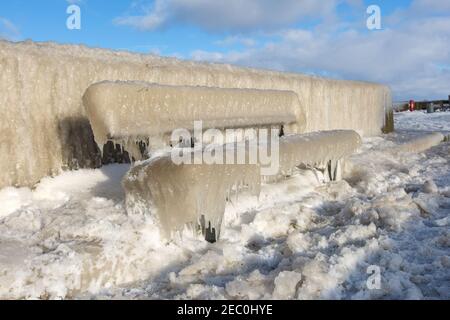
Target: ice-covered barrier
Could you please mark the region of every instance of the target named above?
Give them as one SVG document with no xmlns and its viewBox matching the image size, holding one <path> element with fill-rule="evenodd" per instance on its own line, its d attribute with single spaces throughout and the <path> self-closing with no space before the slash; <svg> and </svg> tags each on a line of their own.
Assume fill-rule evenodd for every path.
<svg viewBox="0 0 450 320">
<path fill-rule="evenodd" d="M 223 145 L 221 164 L 193 164 L 195 158 L 201 159 L 205 150 L 183 149 L 188 156 L 183 158 L 189 159 L 188 164 L 175 164 L 170 153 L 140 163 L 133 167 L 124 178 L 122 184 L 125 190 L 127 207 L 129 212 L 146 212 L 155 210 L 165 234 L 169 236 L 175 232 L 180 231 L 188 224 L 193 230 L 199 225 L 207 240 L 215 240 L 219 237 L 222 220 L 226 204 L 232 192 L 238 193 L 243 187 L 249 189 L 254 196 L 259 195 L 263 164 L 260 157 L 249 155 L 253 151 L 250 143 L 245 142 L 241 144 L 233 144 L 235 153 L 232 159 L 237 159 L 240 152 L 244 163 L 240 164 L 226 164 L 226 150 L 231 149 L 229 145 Z M 332 181 L 340 178 L 340 162 L 353 153 L 361 144 L 361 138 L 357 133 L 351 130 L 336 130 L 332 131 L 290 135 L 280 138 L 277 159 L 278 170 L 272 175 L 263 177 L 268 181 L 276 181 L 278 177 L 292 174 L 293 170 L 301 165 L 328 170 L 327 173 Z M 268 149 L 263 145 L 258 145 L 257 148 Z"/>
<path fill-rule="evenodd" d="M 140 141 L 150 137 L 154 140 L 159 140 L 160 135 L 168 134 L 177 129 L 182 128 L 193 130 L 194 121 L 202 121 L 203 129 L 214 128 L 218 129 L 262 126 L 285 125 L 285 130 L 290 131 L 287 126 L 296 123 L 296 131 L 303 132 L 305 125 L 305 115 L 297 95 L 294 91 L 247 89 L 228 89 L 213 87 L 189 86 L 171 86 L 140 82 L 104 81 L 90 86 L 84 95 L 83 100 L 97 143 L 101 146 L 111 139 L 118 141 L 125 140 Z"/>
<path fill-rule="evenodd" d="M 43 177 L 60 173 L 64 169 L 101 166 L 101 160 L 81 98 L 90 85 L 106 80 L 143 81 L 165 85 L 293 91 L 297 94 L 306 117 L 305 132 L 340 129 L 352 129 L 365 136 L 378 135 L 385 124 L 385 115 L 391 108 L 390 89 L 384 85 L 362 82 L 336 80 L 298 74 L 251 69 L 227 65 L 202 63 L 145 55 L 89 48 L 82 46 L 27 42 L 15 43 L 0 41 L 0 149 L 0 187 L 12 185 L 19 186 L 32 186 Z M 297 118 L 297 124 L 303 120 Z"/>
<path fill-rule="evenodd" d="M 418 137 L 394 147 L 393 150 L 395 152 L 422 152 L 428 149 L 441 143 L 445 138 L 443 134 L 438 132 L 430 133 Z"/>
</svg>

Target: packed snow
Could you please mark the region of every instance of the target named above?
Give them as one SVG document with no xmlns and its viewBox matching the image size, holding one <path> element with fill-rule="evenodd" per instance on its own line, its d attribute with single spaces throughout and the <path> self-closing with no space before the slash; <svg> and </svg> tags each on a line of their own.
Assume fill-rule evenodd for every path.
<svg viewBox="0 0 450 320">
<path fill-rule="evenodd" d="M 0 192 L 0 298 L 30 298 L 57 299 L 61 298 L 192 299 L 450 299 L 450 144 L 446 141 L 422 153 L 390 152 L 392 148 L 429 131 L 438 131 L 446 135 L 450 132 L 449 113 L 426 114 L 416 112 L 395 114 L 397 133 L 374 138 L 364 138 L 362 148 L 347 161 L 344 180 L 324 184 L 314 172 L 305 170 L 276 184 L 262 184 L 260 199 L 244 195 L 227 203 L 220 241 L 212 244 L 191 233 L 184 233 L 170 241 L 164 240 L 152 215 L 126 215 L 124 195 L 120 181 L 130 167 L 126 165 L 110 165 L 100 169 L 66 172 L 54 178 L 45 178 L 33 189 L 4 188 Z M 379 284 L 376 278 L 379 270 Z"/>
<path fill-rule="evenodd" d="M 445 134 L 450 134 L 450 112 L 438 112 L 429 114 L 424 111 L 417 111 L 415 112 L 404 112 L 396 113 L 396 120 L 395 125 L 397 131 L 420 131 L 437 132 L 441 132 Z"/>
</svg>

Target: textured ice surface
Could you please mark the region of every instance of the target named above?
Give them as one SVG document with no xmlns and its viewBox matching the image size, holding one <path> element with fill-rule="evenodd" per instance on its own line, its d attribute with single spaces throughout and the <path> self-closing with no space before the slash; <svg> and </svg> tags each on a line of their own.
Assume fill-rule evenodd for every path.
<svg viewBox="0 0 450 320">
<path fill-rule="evenodd" d="M 219 237 L 221 225 L 227 199 L 232 195 L 232 190 L 236 193 L 246 185 L 253 195 L 258 196 L 260 191 L 260 170 L 258 165 L 215 164 L 209 165 L 205 164 L 199 165 L 175 165 L 169 155 L 149 160 L 135 166 L 128 172 L 123 181 L 123 185 L 126 192 L 127 207 L 136 210 L 142 210 L 143 214 L 153 209 L 156 211 L 160 223 L 167 237 L 174 232 L 181 231 L 186 225 L 190 225 L 194 231 L 197 225 L 201 225 L 203 233 L 211 232 L 214 239 Z"/>
<path fill-rule="evenodd" d="M 353 153 L 360 147 L 362 142 L 359 134 L 351 130 L 333 130 L 331 131 L 324 131 L 298 135 L 288 135 L 280 139 L 280 169 L 281 173 L 287 173 L 295 167 L 301 164 L 312 166 L 324 167 L 330 161 L 337 161 L 349 156 Z"/>
<path fill-rule="evenodd" d="M 305 116 L 297 94 L 291 91 L 246 89 L 228 89 L 194 86 L 171 86 L 139 82 L 110 82 L 106 81 L 90 86 L 83 97 L 83 101 L 98 144 L 102 145 L 109 139 L 131 138 L 135 140 L 150 137 L 154 139 L 161 135 L 168 134 L 177 129 L 186 129 L 192 131 L 194 127 L 194 121 L 202 121 L 203 129 L 215 128 L 217 129 L 255 127 L 269 125 L 285 125 L 294 123 L 298 120 L 296 131 L 303 131 L 305 127 Z"/>
<path fill-rule="evenodd" d="M 203 225 L 215 230 L 214 238 L 218 237 L 227 200 L 230 199 L 231 189 L 238 193 L 241 186 L 248 186 L 253 195 L 259 195 L 261 176 L 265 172 L 260 168 L 263 164 L 260 157 L 250 158 L 251 147 L 249 143 L 244 143 L 233 145 L 224 145 L 220 164 L 193 164 L 195 158 L 202 160 L 203 150 L 184 149 L 190 164 L 175 164 L 170 155 L 161 156 L 143 162 L 133 167 L 123 180 L 123 184 L 126 194 L 129 211 L 139 211 L 148 212 L 155 209 L 164 232 L 169 236 L 175 231 L 181 231 L 187 223 L 194 227 L 203 219 Z M 277 160 L 279 157 L 279 168 L 274 173 L 272 179 L 292 172 L 298 165 L 325 166 L 331 161 L 337 161 L 349 156 L 361 145 L 361 138 L 357 133 L 351 130 L 337 130 L 331 131 L 285 136 L 280 139 Z M 233 152 L 233 159 L 237 160 L 237 154 L 242 153 L 242 164 L 234 164 L 227 161 L 226 149 L 232 147 Z"/>
<path fill-rule="evenodd" d="M 391 103 L 389 90 L 386 86 L 369 83 L 326 79 L 310 76 L 250 69 L 226 65 L 199 63 L 159 57 L 89 48 L 78 46 L 28 42 L 16 43 L 1 41 L 0 46 L 0 145 L 0 187 L 14 185 L 31 186 L 45 176 L 57 174 L 66 166 L 95 167 L 98 163 L 99 156 L 82 102 L 82 95 L 91 84 L 106 80 L 143 81 L 167 85 L 286 90 L 296 92 L 306 116 L 306 132 L 336 129 L 353 129 L 365 136 L 376 135 L 380 133 L 385 120 L 385 112 Z"/>
</svg>

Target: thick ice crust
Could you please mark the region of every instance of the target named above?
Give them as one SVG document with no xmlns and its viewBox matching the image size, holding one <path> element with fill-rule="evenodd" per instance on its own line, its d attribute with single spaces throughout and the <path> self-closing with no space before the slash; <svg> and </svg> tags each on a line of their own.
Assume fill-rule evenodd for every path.
<svg viewBox="0 0 450 320">
<path fill-rule="evenodd" d="M 168 237 L 176 231 L 180 231 L 188 224 L 194 230 L 198 224 L 202 225 L 203 233 L 207 229 L 213 233 L 213 239 L 218 238 L 226 203 L 233 191 L 237 193 L 244 186 L 248 187 L 254 196 L 259 195 L 262 172 L 258 157 L 256 163 L 249 163 L 249 144 L 242 144 L 245 163 L 241 164 L 175 164 L 169 154 L 145 161 L 133 167 L 127 174 L 122 183 L 126 194 L 127 208 L 131 211 L 148 212 L 152 210 L 156 211 L 163 230 Z M 275 178 L 289 173 L 300 164 L 323 167 L 330 162 L 338 165 L 340 160 L 353 153 L 361 144 L 361 138 L 356 132 L 348 130 L 331 131 L 281 137 L 279 144 L 279 171 L 267 178 Z M 202 150 L 191 151 L 187 148 L 186 153 L 190 154 L 191 163 L 202 154 Z M 337 177 L 339 168 L 335 167 L 332 176 Z M 226 159 L 225 152 L 228 146 L 224 146 L 224 163 Z"/>
<path fill-rule="evenodd" d="M 361 145 L 362 141 L 358 133 L 352 130 L 334 130 L 330 131 L 324 131 L 298 135 L 288 135 L 280 139 L 280 169 L 281 173 L 286 173 L 293 168 L 301 164 L 313 166 L 324 166 L 330 161 L 336 161 L 344 158 L 355 152 Z"/>
<path fill-rule="evenodd" d="M 227 199 L 242 186 L 247 186 L 254 195 L 259 195 L 260 185 L 260 170 L 258 165 L 175 165 L 169 156 L 162 156 L 133 167 L 124 178 L 122 184 L 126 192 L 127 208 L 140 209 L 144 211 L 155 209 L 164 233 L 168 237 L 176 231 L 180 231 L 186 226 L 190 225 L 193 230 L 199 225 L 208 232 L 214 233 L 214 238 L 218 238 Z"/>
<path fill-rule="evenodd" d="M 90 86 L 84 95 L 83 100 L 97 143 L 102 144 L 108 139 L 154 137 L 162 134 L 166 134 L 180 128 L 193 130 L 195 121 L 202 121 L 202 129 L 215 128 L 220 129 L 253 127 L 269 125 L 284 125 L 296 123 L 298 131 L 303 131 L 306 123 L 305 115 L 297 95 L 292 91 L 248 89 L 229 89 L 195 86 L 170 86 L 142 82 L 104 81 Z"/>
</svg>

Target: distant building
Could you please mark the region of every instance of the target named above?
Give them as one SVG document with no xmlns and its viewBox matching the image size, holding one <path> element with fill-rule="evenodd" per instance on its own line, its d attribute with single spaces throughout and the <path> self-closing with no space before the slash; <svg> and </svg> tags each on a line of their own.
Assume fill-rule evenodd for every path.
<svg viewBox="0 0 450 320">
<path fill-rule="evenodd" d="M 431 104 L 433 105 L 435 110 L 450 110 L 450 95 L 449 95 L 447 100 L 438 100 L 430 101 L 426 100 L 422 101 L 415 101 L 414 104 L 414 109 L 417 110 L 426 110 L 429 106 Z M 405 111 L 409 109 L 409 101 L 401 101 L 397 102 L 393 102 L 393 109 L 396 111 Z"/>
</svg>

